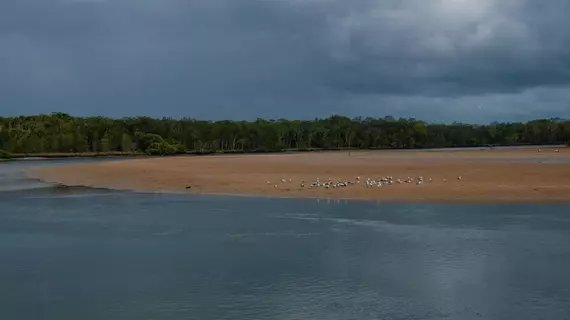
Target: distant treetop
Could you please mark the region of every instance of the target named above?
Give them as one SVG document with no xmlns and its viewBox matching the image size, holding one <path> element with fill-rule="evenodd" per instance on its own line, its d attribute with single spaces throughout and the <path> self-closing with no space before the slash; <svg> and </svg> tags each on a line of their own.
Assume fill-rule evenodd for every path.
<svg viewBox="0 0 570 320">
<path fill-rule="evenodd" d="M 74 117 L 58 111 L 48 115 L 41 115 L 0 118 L 0 147 L 5 153 L 110 152 L 144 152 L 154 154 L 171 154 L 189 151 L 202 152 L 241 152 L 355 148 L 359 149 L 464 147 L 498 145 L 543 144 L 568 144 L 570 140 L 570 121 L 557 118 L 536 120 L 523 123 L 494 123 L 482 125 L 460 123 L 446 124 L 432 124 L 412 118 L 396 119 L 390 116 L 379 118 L 350 118 L 338 115 L 322 119 L 306 120 L 290 120 L 284 119 L 272 120 L 258 119 L 254 121 L 206 121 L 187 118 L 181 119 L 138 117 L 116 119 L 101 117 Z"/>
</svg>

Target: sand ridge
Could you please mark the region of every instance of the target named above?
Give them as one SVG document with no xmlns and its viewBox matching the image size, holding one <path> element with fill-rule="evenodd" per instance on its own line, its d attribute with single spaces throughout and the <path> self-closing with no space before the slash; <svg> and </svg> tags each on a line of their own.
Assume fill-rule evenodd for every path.
<svg viewBox="0 0 570 320">
<path fill-rule="evenodd" d="M 451 151 L 361 151 L 323 152 L 292 154 L 198 156 L 165 157 L 84 164 L 35 169 L 28 172 L 29 176 L 50 182 L 73 186 L 87 186 L 148 192 L 159 192 L 258 195 L 287 197 L 353 199 L 390 201 L 463 202 L 515 203 L 536 202 L 559 202 L 570 203 L 570 149 L 564 148 L 557 152 L 553 149 L 546 149 L 539 152 L 535 149 Z M 388 176 L 403 180 L 424 176 L 424 184 L 394 184 L 380 188 L 366 187 L 365 178 L 375 179 Z M 354 185 L 342 188 L 310 188 L 318 176 L 321 181 L 354 181 Z M 357 176 L 361 177 L 361 184 L 356 183 Z"/>
</svg>

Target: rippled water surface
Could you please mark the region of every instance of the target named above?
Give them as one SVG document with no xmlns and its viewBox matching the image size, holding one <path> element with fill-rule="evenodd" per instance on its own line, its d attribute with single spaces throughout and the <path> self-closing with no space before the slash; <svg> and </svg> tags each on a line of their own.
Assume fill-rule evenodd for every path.
<svg viewBox="0 0 570 320">
<path fill-rule="evenodd" d="M 0 163 L 0 319 L 332 319 L 570 319 L 570 206 L 558 205 L 456 205 L 382 204 L 359 202 L 137 194 L 80 188 L 58 188 L 25 179 L 19 172 L 29 166 L 61 164 L 57 162 L 14 163 Z"/>
</svg>

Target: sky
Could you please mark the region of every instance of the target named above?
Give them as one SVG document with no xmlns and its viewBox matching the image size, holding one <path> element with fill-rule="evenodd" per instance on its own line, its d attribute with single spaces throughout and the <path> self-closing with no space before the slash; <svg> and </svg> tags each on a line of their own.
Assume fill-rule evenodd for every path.
<svg viewBox="0 0 570 320">
<path fill-rule="evenodd" d="M 0 0 L 0 116 L 60 112 L 81 116 L 122 116 L 187 117 L 210 120 L 272 118 L 308 119 L 336 114 L 367 117 L 412 117 L 433 122 L 466 122 L 519 121 L 553 117 L 570 118 L 570 20 L 566 18 L 570 8 L 569 0 L 162 0 Z"/>
</svg>

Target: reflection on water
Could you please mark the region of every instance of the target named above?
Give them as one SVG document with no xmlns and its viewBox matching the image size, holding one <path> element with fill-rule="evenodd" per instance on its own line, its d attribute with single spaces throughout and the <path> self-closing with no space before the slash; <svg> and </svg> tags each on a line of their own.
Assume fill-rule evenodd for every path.
<svg viewBox="0 0 570 320">
<path fill-rule="evenodd" d="M 490 205 L 472 206 L 456 205 L 384 204 L 339 201 L 139 194 L 82 188 L 45 188 L 0 192 L 0 318 L 6 319 L 368 319 L 567 319 L 570 313 L 570 228 L 569 205 Z"/>
</svg>

